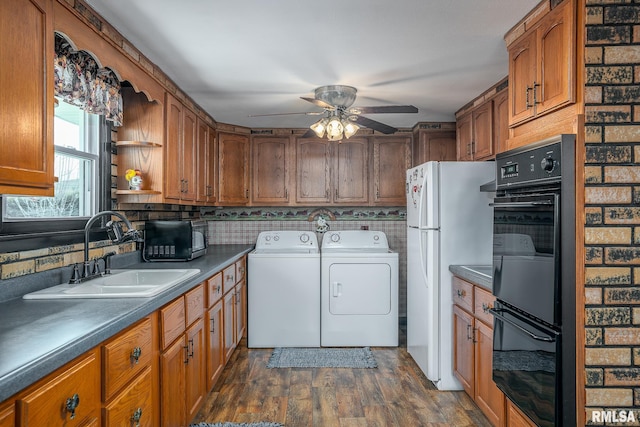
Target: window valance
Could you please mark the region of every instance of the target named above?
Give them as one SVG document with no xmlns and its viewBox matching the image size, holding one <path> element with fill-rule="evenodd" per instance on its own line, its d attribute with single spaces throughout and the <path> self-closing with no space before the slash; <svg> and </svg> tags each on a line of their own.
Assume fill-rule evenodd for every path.
<svg viewBox="0 0 640 427">
<path fill-rule="evenodd" d="M 74 50 L 70 42 L 60 35 L 56 33 L 55 42 L 55 60 L 54 64 L 55 76 L 54 80 L 55 95 L 67 102 L 77 106 L 90 113 L 102 115 L 116 126 L 122 125 L 123 113 L 123 106 L 119 80 L 113 71 L 107 68 L 100 68 L 96 60 L 87 52 Z"/>
</svg>

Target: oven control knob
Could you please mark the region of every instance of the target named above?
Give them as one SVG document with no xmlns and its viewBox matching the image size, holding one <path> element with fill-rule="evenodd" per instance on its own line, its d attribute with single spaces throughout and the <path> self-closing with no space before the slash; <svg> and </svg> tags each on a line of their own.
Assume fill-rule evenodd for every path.
<svg viewBox="0 0 640 427">
<path fill-rule="evenodd" d="M 541 167 L 544 171 L 549 172 L 549 173 L 553 171 L 555 167 L 555 161 L 550 157 L 542 159 L 541 163 Z"/>
<path fill-rule="evenodd" d="M 336 233 L 333 233 L 330 238 L 332 242 L 337 243 L 340 239 L 340 235 Z"/>
<path fill-rule="evenodd" d="M 308 234 L 304 233 L 300 235 L 300 240 L 302 243 L 306 243 L 309 242 L 310 238 Z"/>
</svg>

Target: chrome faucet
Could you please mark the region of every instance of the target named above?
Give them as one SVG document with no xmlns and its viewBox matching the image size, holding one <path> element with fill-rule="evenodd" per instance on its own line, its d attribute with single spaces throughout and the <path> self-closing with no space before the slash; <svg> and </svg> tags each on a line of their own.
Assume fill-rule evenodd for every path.
<svg viewBox="0 0 640 427">
<path fill-rule="evenodd" d="M 74 284 L 101 275 L 96 261 L 92 272 L 90 268 L 89 251 L 89 235 L 91 227 L 99 218 L 115 216 L 122 220 L 127 227 L 127 231 L 123 233 L 120 223 L 112 221 L 107 222 L 106 226 L 108 235 L 113 243 L 123 243 L 129 241 L 134 241 L 138 242 L 142 241 L 138 231 L 134 229 L 129 220 L 123 215 L 114 211 L 104 211 L 96 213 L 87 222 L 84 229 L 84 255 L 83 270 L 81 275 L 77 274 L 77 265 L 74 265 L 74 273 L 71 278 L 70 283 Z"/>
</svg>

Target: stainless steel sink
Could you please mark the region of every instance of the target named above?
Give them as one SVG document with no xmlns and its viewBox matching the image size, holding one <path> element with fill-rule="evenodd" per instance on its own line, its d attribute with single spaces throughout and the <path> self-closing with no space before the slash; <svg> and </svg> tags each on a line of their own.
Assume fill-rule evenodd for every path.
<svg viewBox="0 0 640 427">
<path fill-rule="evenodd" d="M 81 298 L 134 298 L 154 296 L 200 273 L 200 269 L 132 269 L 128 270 L 113 270 L 112 274 L 106 275 L 77 284 L 62 284 L 24 295 L 23 299 L 58 299 Z"/>
</svg>

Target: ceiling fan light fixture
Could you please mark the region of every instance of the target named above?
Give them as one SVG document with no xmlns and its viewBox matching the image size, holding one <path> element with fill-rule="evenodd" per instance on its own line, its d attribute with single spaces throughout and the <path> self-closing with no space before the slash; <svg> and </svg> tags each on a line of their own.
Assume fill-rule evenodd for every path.
<svg viewBox="0 0 640 427">
<path fill-rule="evenodd" d="M 327 138 L 331 141 L 341 140 L 343 136 L 344 127 L 340 119 L 336 116 L 332 116 L 329 120 L 326 126 Z"/>
<path fill-rule="evenodd" d="M 325 132 L 327 129 L 328 118 L 325 117 L 316 122 L 310 126 L 310 129 L 313 130 L 318 137 L 321 138 L 324 136 Z"/>
<path fill-rule="evenodd" d="M 343 120 L 344 135 L 347 139 L 354 135 L 359 130 L 359 126 L 352 122 L 347 120 L 345 120 L 344 122 Z"/>
</svg>

